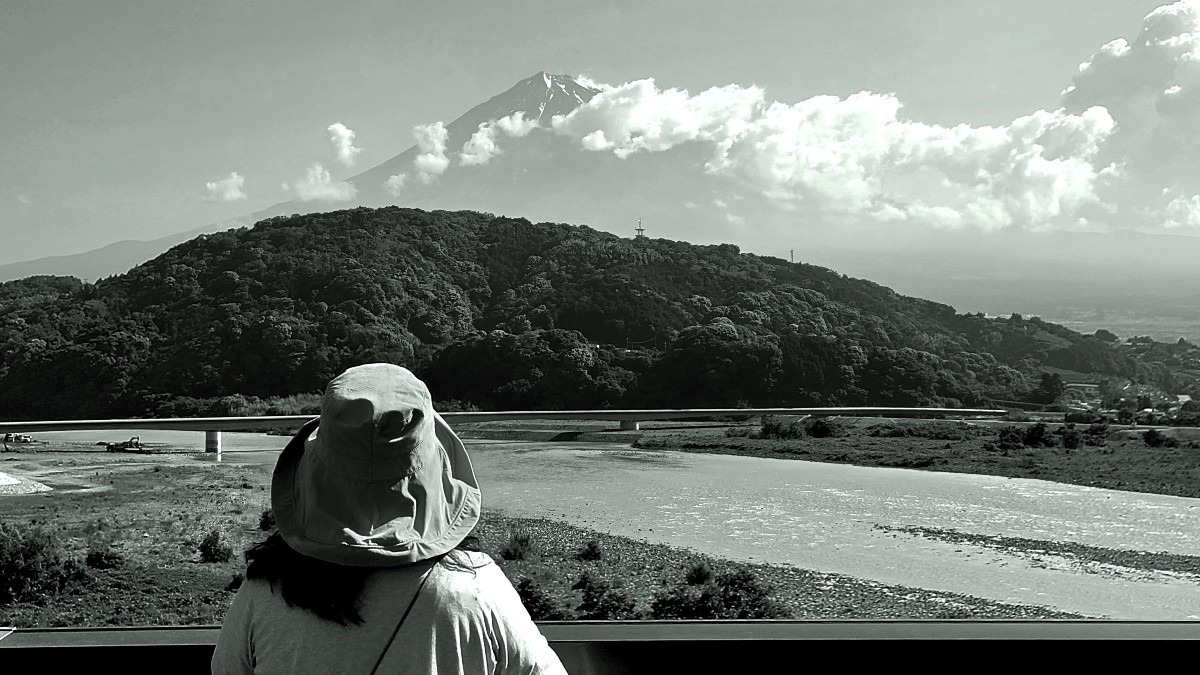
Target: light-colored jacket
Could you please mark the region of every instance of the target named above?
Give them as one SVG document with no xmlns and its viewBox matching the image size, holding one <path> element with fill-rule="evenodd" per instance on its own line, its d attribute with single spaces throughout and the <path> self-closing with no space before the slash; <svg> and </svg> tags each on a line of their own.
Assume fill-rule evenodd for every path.
<svg viewBox="0 0 1200 675">
<path fill-rule="evenodd" d="M 378 669 L 378 673 L 448 674 L 565 674 L 565 669 L 521 603 L 518 594 L 498 566 L 485 554 L 456 551 L 433 567 L 426 582 Z M 211 664 L 212 673 L 369 673 L 417 590 L 427 566 L 411 565 L 377 570 L 367 578 L 358 607 L 363 624 L 345 626 L 322 619 L 306 609 L 291 607 L 263 580 L 246 580 L 238 591 L 223 624 Z M 449 562 L 452 558 L 464 563 L 467 570 Z"/>
</svg>

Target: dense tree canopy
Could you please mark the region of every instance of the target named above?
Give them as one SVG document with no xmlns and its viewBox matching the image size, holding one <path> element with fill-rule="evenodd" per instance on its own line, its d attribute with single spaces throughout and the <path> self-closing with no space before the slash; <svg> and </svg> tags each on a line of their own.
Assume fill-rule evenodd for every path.
<svg viewBox="0 0 1200 675">
<path fill-rule="evenodd" d="M 1177 386 L 1171 367 L 1120 350 L 1102 336 L 1085 336 L 1042 320 L 961 315 L 945 305 L 898 295 L 887 288 L 810 265 L 741 253 L 734 245 L 700 246 L 670 240 L 626 239 L 580 226 L 526 221 L 472 212 L 431 212 L 391 207 L 273 218 L 249 228 L 198 237 L 120 276 L 89 284 L 70 278 L 34 277 L 0 285 L 0 416 L 11 419 L 186 414 L 186 401 L 216 401 L 317 392 L 338 371 L 361 362 L 388 361 L 408 366 L 427 378 L 436 397 L 495 409 L 837 404 L 967 405 L 1038 395 L 1042 366 L 1134 379 L 1167 388 Z"/>
</svg>

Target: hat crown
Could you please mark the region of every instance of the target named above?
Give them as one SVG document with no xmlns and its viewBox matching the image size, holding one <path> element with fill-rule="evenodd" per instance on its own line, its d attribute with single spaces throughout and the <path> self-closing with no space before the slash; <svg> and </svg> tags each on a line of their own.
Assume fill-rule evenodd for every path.
<svg viewBox="0 0 1200 675">
<path fill-rule="evenodd" d="M 326 441 L 319 446 L 327 456 L 323 458 L 330 469 L 344 475 L 368 478 L 392 477 L 406 475 L 412 468 L 414 450 L 421 439 L 428 436 L 432 407 L 428 388 L 406 368 L 389 364 L 370 364 L 349 369 L 329 383 L 324 396 L 318 433 Z"/>
<path fill-rule="evenodd" d="M 279 532 L 293 549 L 305 555 L 338 564 L 372 566 L 407 565 L 446 553 L 463 540 L 479 520 L 482 498 L 467 449 L 433 407 L 427 387 L 407 369 L 389 364 L 370 364 L 349 369 L 330 382 L 323 397 L 321 417 L 304 425 L 281 454 L 272 477 L 272 503 Z"/>
</svg>

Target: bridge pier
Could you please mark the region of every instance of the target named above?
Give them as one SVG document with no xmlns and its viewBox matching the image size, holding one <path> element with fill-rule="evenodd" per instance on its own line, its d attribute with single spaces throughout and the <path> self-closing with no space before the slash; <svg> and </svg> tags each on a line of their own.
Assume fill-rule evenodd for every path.
<svg viewBox="0 0 1200 675">
<path fill-rule="evenodd" d="M 215 454 L 216 461 L 220 461 L 222 449 L 221 444 L 221 431 L 209 430 L 205 432 L 205 454 Z"/>
<path fill-rule="evenodd" d="M 635 430 L 635 431 L 640 429 L 639 422 L 635 420 L 620 420 L 620 430 Z"/>
</svg>

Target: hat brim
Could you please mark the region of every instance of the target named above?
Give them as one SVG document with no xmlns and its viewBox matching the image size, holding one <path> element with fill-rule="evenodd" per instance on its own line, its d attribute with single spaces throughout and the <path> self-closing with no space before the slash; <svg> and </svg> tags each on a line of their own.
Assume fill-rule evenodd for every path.
<svg viewBox="0 0 1200 675">
<path fill-rule="evenodd" d="M 449 505 L 450 519 L 439 531 L 425 534 L 421 539 L 399 548 L 357 545 L 349 541 L 333 543 L 311 536 L 303 526 L 306 508 L 304 487 L 301 483 L 299 469 L 306 452 L 306 442 L 319 425 L 319 418 L 305 424 L 281 452 L 272 475 L 272 507 L 278 531 L 291 548 L 304 555 L 332 563 L 351 566 L 376 567 L 400 566 L 430 559 L 453 550 L 472 532 L 481 516 L 482 499 L 469 457 L 463 445 L 441 416 L 434 412 L 435 436 L 449 462 L 449 471 L 461 488 L 454 492 L 454 502 Z M 347 494 L 362 489 L 361 485 L 346 484 Z M 337 480 L 326 475 L 323 480 Z"/>
</svg>

